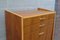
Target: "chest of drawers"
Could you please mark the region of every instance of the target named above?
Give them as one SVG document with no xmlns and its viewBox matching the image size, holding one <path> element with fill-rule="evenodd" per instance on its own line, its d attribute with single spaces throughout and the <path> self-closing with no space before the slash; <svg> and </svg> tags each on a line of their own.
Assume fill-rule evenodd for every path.
<svg viewBox="0 0 60 40">
<path fill-rule="evenodd" d="M 20 10 L 22 11 L 18 10 L 5 10 L 5 19 L 6 23 L 5 21 L 6 25 L 6 39 L 9 40 L 53 40 L 53 36 L 54 30 L 53 32 L 54 28 L 54 22 L 55 12 L 44 9 L 40 8 L 37 10 Z"/>
</svg>

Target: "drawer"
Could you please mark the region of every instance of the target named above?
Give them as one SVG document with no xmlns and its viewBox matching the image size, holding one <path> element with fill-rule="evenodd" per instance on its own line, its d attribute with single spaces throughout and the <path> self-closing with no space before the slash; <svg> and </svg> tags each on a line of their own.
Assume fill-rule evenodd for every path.
<svg viewBox="0 0 60 40">
<path fill-rule="evenodd" d="M 32 17 L 32 20 L 33 24 L 42 23 L 46 22 L 48 18 L 47 15 L 40 15 L 42 16 Z"/>
<path fill-rule="evenodd" d="M 54 19 L 55 15 L 56 14 L 50 14 L 46 17 L 48 17 L 48 20 L 53 19 Z"/>
<path fill-rule="evenodd" d="M 40 34 L 37 36 L 39 36 L 39 40 L 45 40 L 46 38 L 46 31 L 42 32 L 44 31 L 38 33 Z"/>
<path fill-rule="evenodd" d="M 39 26 L 39 33 L 43 33 L 41 32 L 45 33 L 42 35 L 46 34 L 47 26 L 48 25 L 42 25 L 44 26 Z"/>
<path fill-rule="evenodd" d="M 42 15 L 38 18 L 42 21 L 43 20 L 47 20 L 48 19 L 48 15 Z"/>
<path fill-rule="evenodd" d="M 32 22 L 31 32 L 31 36 L 32 40 L 39 40 L 39 24 L 33 24 Z"/>
<path fill-rule="evenodd" d="M 46 27 L 41 28 L 40 29 L 39 24 L 36 24 L 31 27 L 31 32 L 32 36 L 31 34 L 32 38 L 31 36 L 32 40 L 41 40 L 42 39 L 45 40 L 46 34 Z M 43 38 L 44 38 L 45 39 L 43 39 Z"/>
<path fill-rule="evenodd" d="M 44 36 L 42 35 L 46 34 L 46 28 L 47 30 L 46 26 L 47 25 L 45 25 L 41 27 L 40 28 L 40 24 L 33 24 L 31 28 L 32 29 L 32 33 L 33 35 Z"/>
<path fill-rule="evenodd" d="M 47 27 L 45 25 L 44 27 L 40 27 L 39 30 L 40 34 L 42 32 L 46 32 Z"/>
<path fill-rule="evenodd" d="M 48 22 L 46 33 L 46 40 L 51 40 L 51 36 L 54 36 L 52 35 L 53 33 L 52 34 L 54 27 L 54 22 L 50 22 L 49 24 Z M 49 21 L 51 21 L 50 19 Z"/>
<path fill-rule="evenodd" d="M 48 20 L 47 15 L 42 15 L 44 16 L 40 16 L 32 18 L 32 25 L 35 25 L 33 27 L 36 29 L 34 31 L 38 30 L 39 29 L 39 32 L 45 32 L 47 23 L 47 18 Z M 37 29 L 37 28 L 38 28 L 38 29 Z"/>
<path fill-rule="evenodd" d="M 48 19 L 48 24 L 50 24 L 54 23 L 54 19 L 50 19 L 49 21 Z"/>
<path fill-rule="evenodd" d="M 40 24 L 34 24 L 32 25 L 31 29 L 33 30 L 33 33 L 34 31 L 39 31 L 39 34 L 40 32 L 45 32 L 47 28 L 46 25 L 44 25 L 42 26 L 42 25 L 40 26 Z M 33 28 L 33 29 L 32 29 Z"/>
<path fill-rule="evenodd" d="M 50 15 L 43 15 L 42 16 L 32 17 L 31 22 L 32 20 L 32 28 L 31 26 L 32 31 L 31 29 L 32 35 L 32 40 L 45 40 L 46 38 L 47 33 L 46 35 L 47 32 L 47 27 L 48 23 L 51 24 L 53 22 L 53 16 Z M 50 16 L 52 17 L 52 18 L 51 20 Z"/>
<path fill-rule="evenodd" d="M 27 39 L 28 40 L 32 40 L 30 39 L 31 35 L 30 37 L 31 33 L 30 25 L 28 26 L 24 26 L 23 31 L 24 31 L 23 34 L 25 36 L 23 36 L 25 40 Z"/>
<path fill-rule="evenodd" d="M 46 38 L 46 33 L 44 32 L 43 32 L 39 33 L 38 37 L 39 35 L 39 40 L 45 40 Z"/>
<path fill-rule="evenodd" d="M 31 18 L 26 18 L 22 20 L 24 21 L 23 22 L 24 26 L 28 26 L 31 25 Z"/>
</svg>

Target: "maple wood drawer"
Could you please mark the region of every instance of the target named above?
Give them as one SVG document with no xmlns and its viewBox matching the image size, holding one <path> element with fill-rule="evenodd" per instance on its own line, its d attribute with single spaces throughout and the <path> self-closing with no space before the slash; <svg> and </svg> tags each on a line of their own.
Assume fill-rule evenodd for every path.
<svg viewBox="0 0 60 40">
<path fill-rule="evenodd" d="M 47 16 L 49 15 L 41 15 L 40 18 L 40 20 L 45 20 L 49 18 Z"/>
<path fill-rule="evenodd" d="M 55 18 L 55 14 L 50 14 L 46 17 L 48 17 L 48 20 L 53 19 Z"/>
<path fill-rule="evenodd" d="M 23 22 L 24 26 L 29 26 L 31 23 L 31 18 L 26 18 L 22 20 L 24 21 Z"/>
<path fill-rule="evenodd" d="M 46 25 L 46 22 L 48 19 L 47 15 L 42 15 L 40 16 L 32 17 L 33 24 L 37 24 L 38 23 L 42 24 L 45 23 Z"/>
</svg>

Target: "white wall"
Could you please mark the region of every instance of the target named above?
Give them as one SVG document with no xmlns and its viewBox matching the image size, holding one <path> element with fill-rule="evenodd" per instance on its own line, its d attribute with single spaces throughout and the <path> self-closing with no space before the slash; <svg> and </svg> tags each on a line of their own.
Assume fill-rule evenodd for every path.
<svg viewBox="0 0 60 40">
<path fill-rule="evenodd" d="M 18 9 L 23 8 L 25 9 L 30 8 L 30 9 L 33 8 L 39 8 L 37 7 L 41 8 L 45 8 L 50 10 L 54 10 L 55 2 L 55 0 L 19 0 L 15 1 L 17 0 L 10 1 L 12 0 L 7 0 L 7 4 L 8 6 L 6 7 L 11 8 L 17 9 L 16 8 Z"/>
<path fill-rule="evenodd" d="M 5 29 L 5 24 L 4 13 L 4 8 L 6 8 L 6 2 L 7 4 L 6 0 L 0 0 L 0 40 L 5 40 L 6 39 L 5 36 L 6 38 L 5 32 L 6 34 Z"/>
<path fill-rule="evenodd" d="M 37 1 L 39 2 L 38 6 L 39 5 L 38 7 L 45 8 L 50 10 L 54 10 L 55 8 L 55 0 L 43 0 L 41 1 Z"/>
<path fill-rule="evenodd" d="M 4 10 L 5 8 L 16 9 L 30 9 L 39 8 L 37 7 L 45 8 L 50 10 L 54 10 L 55 0 L 49 0 L 51 1 L 45 0 L 0 0 L 0 40 L 5 40 L 5 35 L 6 37 L 5 32 L 6 34 L 5 29 L 5 23 L 4 14 Z"/>
</svg>

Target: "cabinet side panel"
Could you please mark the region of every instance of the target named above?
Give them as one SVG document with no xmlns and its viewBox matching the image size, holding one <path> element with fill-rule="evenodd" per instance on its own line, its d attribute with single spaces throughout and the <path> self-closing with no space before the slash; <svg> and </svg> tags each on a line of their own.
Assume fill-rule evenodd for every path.
<svg viewBox="0 0 60 40">
<path fill-rule="evenodd" d="M 22 28 L 21 24 L 22 26 L 21 22 L 22 20 L 20 19 L 22 18 L 12 13 L 5 11 L 5 15 L 6 27 L 6 34 L 7 40 L 22 40 L 22 31 L 21 26 Z"/>
<path fill-rule="evenodd" d="M 7 12 L 5 12 L 5 17 L 6 29 L 6 38 L 7 40 L 11 40 L 11 14 Z"/>
</svg>

